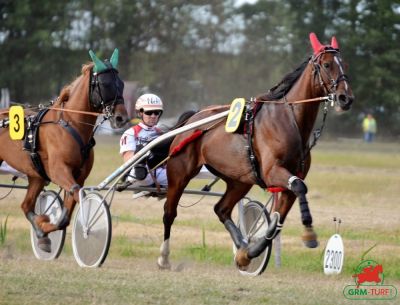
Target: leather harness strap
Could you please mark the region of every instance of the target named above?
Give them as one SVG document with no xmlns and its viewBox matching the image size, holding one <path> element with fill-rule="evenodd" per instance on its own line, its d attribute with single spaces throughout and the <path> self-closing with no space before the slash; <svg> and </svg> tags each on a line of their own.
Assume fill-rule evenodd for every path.
<svg viewBox="0 0 400 305">
<path fill-rule="evenodd" d="M 39 140 L 38 131 L 40 123 L 44 116 L 48 111 L 48 109 L 41 109 L 36 116 L 27 118 L 27 130 L 23 149 L 29 151 L 32 162 L 36 170 L 44 180 L 48 182 L 52 180 L 47 176 L 47 175 L 45 170 L 41 159 L 38 153 L 39 145 Z"/>
<path fill-rule="evenodd" d="M 255 116 L 260 109 L 262 104 L 252 100 L 246 102 L 246 111 L 244 121 L 245 119 L 245 134 L 247 139 L 247 143 L 246 147 L 251 167 L 257 183 L 263 189 L 267 188 L 267 186 L 261 177 L 260 168 L 259 163 L 254 153 L 253 144 L 254 120 Z"/>
<path fill-rule="evenodd" d="M 36 116 L 27 118 L 27 128 L 25 140 L 24 144 L 23 149 L 29 152 L 33 164 L 36 170 L 45 181 L 49 182 L 51 180 L 46 173 L 41 159 L 38 153 L 39 145 L 39 133 L 38 135 L 39 126 L 44 124 L 51 123 L 55 123 L 57 122 L 42 122 L 43 116 L 51 109 L 47 108 L 39 111 L 39 112 Z M 90 137 L 89 143 L 85 145 L 81 137 L 77 131 L 67 122 L 61 119 L 57 123 L 67 131 L 75 140 L 80 147 L 80 151 L 82 156 L 81 168 L 89 156 L 90 151 L 95 145 L 95 141 L 92 135 L 91 139 Z"/>
<path fill-rule="evenodd" d="M 82 157 L 82 161 L 81 166 L 82 166 L 89 156 L 89 154 L 90 150 L 94 147 L 96 143 L 93 137 L 90 138 L 89 143 L 85 145 L 81 137 L 77 131 L 67 122 L 63 120 L 61 120 L 57 123 L 61 126 L 73 137 L 78 144 L 79 144 Z"/>
</svg>

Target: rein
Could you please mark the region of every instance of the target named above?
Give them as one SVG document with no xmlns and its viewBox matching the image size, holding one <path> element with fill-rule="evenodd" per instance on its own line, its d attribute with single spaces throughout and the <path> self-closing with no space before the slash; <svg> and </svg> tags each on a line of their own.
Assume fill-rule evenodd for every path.
<svg viewBox="0 0 400 305">
<path fill-rule="evenodd" d="M 50 110 L 60 111 L 67 112 L 83 114 L 94 116 L 99 116 L 104 114 L 101 113 L 93 112 L 83 111 L 68 109 L 66 109 L 54 107 L 52 108 L 47 108 Z M 0 111 L 0 115 L 7 114 L 9 113 L 9 110 L 4 110 L 6 111 Z M 40 107 L 37 107 L 33 108 L 27 108 L 27 110 L 36 109 L 40 109 Z"/>
<path fill-rule="evenodd" d="M 94 112 L 82 111 L 70 109 L 67 109 L 54 107 L 53 108 L 49 108 L 49 110 L 59 111 L 66 112 L 76 113 L 80 114 L 84 114 L 94 116 L 98 116 L 103 115 L 102 113 Z"/>
<path fill-rule="evenodd" d="M 316 102 L 329 101 L 332 103 L 334 102 L 333 95 L 334 94 L 329 94 L 329 95 L 322 97 L 313 98 L 309 99 L 298 100 L 289 102 L 286 99 L 282 101 L 282 100 L 277 101 L 271 100 L 273 101 L 265 100 L 261 100 L 257 99 L 256 102 L 263 103 L 285 104 L 296 104 L 301 103 Z"/>
</svg>

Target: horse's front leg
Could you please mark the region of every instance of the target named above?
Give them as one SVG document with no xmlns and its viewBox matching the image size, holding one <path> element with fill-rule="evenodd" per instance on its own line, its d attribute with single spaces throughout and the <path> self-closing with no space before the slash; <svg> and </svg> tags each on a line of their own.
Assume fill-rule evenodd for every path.
<svg viewBox="0 0 400 305">
<path fill-rule="evenodd" d="M 70 166 L 66 164 L 58 162 L 54 162 L 50 167 L 51 169 L 49 175 L 52 182 L 56 184 L 60 187 L 65 191 L 64 204 L 63 211 L 61 216 L 57 223 L 53 224 L 47 223 L 43 230 L 46 232 L 50 232 L 66 228 L 69 224 L 76 202 L 79 202 L 79 192 L 85 180 L 86 176 L 82 175 L 82 171 L 86 173 L 85 168 L 82 169 L 78 179 L 76 179 L 73 174 L 74 169 Z"/>
<path fill-rule="evenodd" d="M 276 166 L 270 171 L 269 178 L 267 182 L 270 185 L 278 186 L 287 188 L 289 191 L 283 192 L 278 205 L 278 211 L 282 224 L 297 197 L 299 199 L 299 203 L 302 222 L 305 228 L 302 239 L 306 246 L 310 248 L 314 248 L 318 246 L 317 236 L 313 228 L 312 223 L 313 221 L 306 196 L 307 192 L 307 187 L 303 180 L 293 175 L 288 171 L 285 168 Z M 308 172 L 309 162 L 308 163 L 307 170 Z"/>
<path fill-rule="evenodd" d="M 45 185 L 45 181 L 41 178 L 36 178 L 28 177 L 28 187 L 27 192 L 23 201 L 21 207 L 26 217 L 31 224 L 35 232 L 38 239 L 38 244 L 39 248 L 46 252 L 51 252 L 51 242 L 47 235 L 45 226 L 50 220 L 47 215 L 38 215 L 34 212 L 36 200 Z"/>
<path fill-rule="evenodd" d="M 267 180 L 267 184 L 280 187 L 286 188 L 289 190 L 283 192 L 279 201 L 277 208 L 271 216 L 271 221 L 268 227 L 265 238 L 261 239 L 253 245 L 246 251 L 245 256 L 250 260 L 260 255 L 264 249 L 268 246 L 280 231 L 282 229 L 284 221 L 294 202 L 297 196 L 299 200 L 302 222 L 305 227 L 305 230 L 302 237 L 303 241 L 307 247 L 314 248 L 318 246 L 317 236 L 312 227 L 312 217 L 308 206 L 308 202 L 306 198 L 307 188 L 303 180 L 293 175 L 283 167 L 276 167 L 271 170 Z"/>
<path fill-rule="evenodd" d="M 299 200 L 300 210 L 301 214 L 302 222 L 304 226 L 304 231 L 302 235 L 302 239 L 306 247 L 311 248 L 316 248 L 318 245 L 317 235 L 314 230 L 312 224 L 312 218 L 310 210 L 308 205 L 308 201 L 306 197 L 307 188 L 303 180 L 295 176 L 289 178 L 288 186 L 290 190 L 296 195 Z"/>
<path fill-rule="evenodd" d="M 79 177 L 75 178 L 73 174 L 74 168 L 64 163 L 54 162 L 52 169 L 50 173 L 52 182 L 58 185 L 65 191 L 63 213 L 56 225 L 55 223 L 51 228 L 50 223 L 48 229 L 53 231 L 63 229 L 69 225 L 76 203 L 79 202 L 79 192 L 84 183 L 92 168 L 94 159 L 92 150 L 88 158 L 84 164 L 79 170 Z"/>
</svg>

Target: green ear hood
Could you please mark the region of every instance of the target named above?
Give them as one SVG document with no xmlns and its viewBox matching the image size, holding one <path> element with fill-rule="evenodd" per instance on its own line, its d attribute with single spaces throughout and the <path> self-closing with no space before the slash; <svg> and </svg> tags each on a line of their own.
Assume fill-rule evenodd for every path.
<svg viewBox="0 0 400 305">
<path fill-rule="evenodd" d="M 110 61 L 114 69 L 117 69 L 119 57 L 119 50 L 116 48 L 115 48 L 111 57 Z"/>
<path fill-rule="evenodd" d="M 92 50 L 89 50 L 89 54 L 94 64 L 93 72 L 99 73 L 107 69 L 107 67 L 95 54 Z"/>
</svg>

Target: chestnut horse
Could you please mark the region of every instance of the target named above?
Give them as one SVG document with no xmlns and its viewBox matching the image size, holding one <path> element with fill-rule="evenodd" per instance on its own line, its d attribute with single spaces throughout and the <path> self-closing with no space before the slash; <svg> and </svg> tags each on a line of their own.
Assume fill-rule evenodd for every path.
<svg viewBox="0 0 400 305">
<path fill-rule="evenodd" d="M 279 232 L 288 213 L 297 197 L 299 199 L 302 221 L 305 228 L 303 240 L 308 247 L 318 246 L 317 238 L 312 226 L 312 219 L 306 198 L 307 188 L 303 180 L 307 174 L 311 164 L 309 141 L 318 113 L 320 98 L 330 96 L 335 102 L 338 110 L 348 110 L 354 99 L 348 80 L 345 74 L 336 38 L 333 37 L 330 45 L 321 45 L 315 34 L 311 32 L 310 39 L 314 54 L 291 73 L 287 74 L 278 85 L 247 104 L 253 109 L 245 114 L 253 117 L 246 126 L 250 133 L 227 133 L 224 128 L 225 118 L 218 123 L 211 123 L 204 126 L 202 136 L 198 137 L 191 131 L 176 136 L 171 146 L 171 152 L 183 142 L 187 144 L 178 154 L 172 154 L 167 164 L 168 184 L 167 199 L 164 206 L 164 240 L 160 248 L 161 254 L 158 260 L 159 268 L 169 268 L 169 243 L 171 227 L 177 215 L 177 206 L 180 198 L 189 181 L 199 172 L 203 164 L 214 174 L 224 180 L 227 186 L 225 193 L 213 209 L 229 233 L 238 250 L 235 259 L 237 266 L 243 270 L 250 263 L 251 259 L 258 256 Z M 231 218 L 232 211 L 237 202 L 245 196 L 254 184 L 282 188 L 282 193 L 276 210 L 272 215 L 266 236 L 250 247 L 244 240 L 241 232 Z M 207 108 L 194 115 L 188 123 L 228 110 L 226 106 Z M 188 139 L 195 139 L 188 144 Z"/>
<path fill-rule="evenodd" d="M 116 48 L 110 60 L 102 61 L 91 51 L 89 52 L 93 62 L 83 66 L 81 75 L 68 85 L 64 87 L 55 103 L 48 108 L 41 119 L 31 124 L 38 127 L 36 140 L 37 152 L 40 158 L 41 169 L 35 166 L 30 153 L 24 150 L 26 143 L 22 140 L 11 140 L 8 128 L 0 130 L 0 162 L 5 161 L 19 171 L 27 175 L 28 181 L 28 189 L 21 206 L 23 212 L 34 228 L 38 239 L 38 245 L 43 251 L 51 252 L 50 240 L 47 236 L 50 232 L 65 228 L 69 224 L 74 207 L 79 200 L 79 190 L 83 185 L 91 170 L 94 159 L 93 147 L 94 143 L 93 135 L 95 130 L 97 116 L 102 113 L 109 117 L 113 127 L 122 127 L 126 122 L 128 118 L 123 99 L 123 90 L 124 84 L 118 75 L 117 67 L 118 61 L 118 51 Z M 36 200 L 45 185 L 50 181 L 62 188 L 66 194 L 62 216 L 58 223 L 52 225 L 47 215 L 36 215 L 34 209 Z"/>
</svg>

